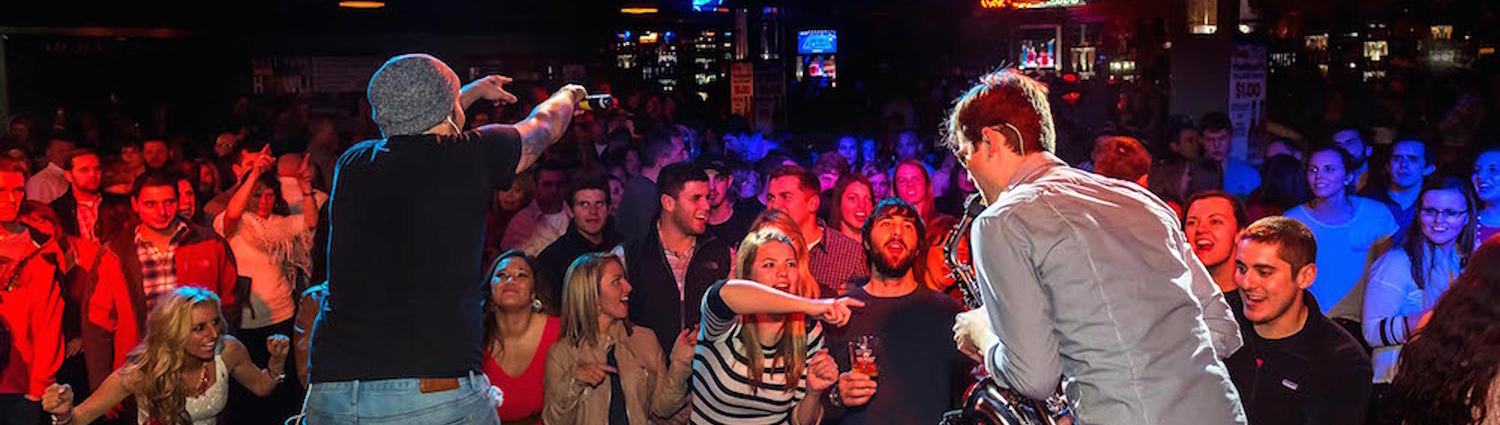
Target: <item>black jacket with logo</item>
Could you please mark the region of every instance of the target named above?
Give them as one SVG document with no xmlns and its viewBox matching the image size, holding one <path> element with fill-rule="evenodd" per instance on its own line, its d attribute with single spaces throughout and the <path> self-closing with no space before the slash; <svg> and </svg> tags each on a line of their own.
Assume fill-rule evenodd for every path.
<svg viewBox="0 0 1500 425">
<path fill-rule="evenodd" d="M 1267 340 L 1257 335 L 1252 324 L 1238 314 L 1245 345 L 1225 362 L 1241 399 L 1251 425 L 1339 424 L 1364 425 L 1367 405 L 1371 391 L 1372 367 L 1370 358 L 1356 339 L 1332 320 L 1324 316 L 1311 293 L 1304 290 L 1303 299 L 1309 312 L 1304 327 L 1294 335 L 1276 340 Z"/>
</svg>

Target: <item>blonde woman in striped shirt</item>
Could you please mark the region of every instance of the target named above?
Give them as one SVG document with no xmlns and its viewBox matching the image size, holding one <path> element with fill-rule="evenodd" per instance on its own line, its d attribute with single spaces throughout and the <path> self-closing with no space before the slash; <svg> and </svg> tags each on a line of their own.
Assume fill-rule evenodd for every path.
<svg viewBox="0 0 1500 425">
<path fill-rule="evenodd" d="M 703 319 L 693 367 L 691 421 L 696 424 L 816 424 L 822 417 L 821 397 L 837 379 L 838 368 L 823 349 L 822 324 L 805 320 L 810 317 L 841 327 L 850 317 L 850 308 L 862 306 L 859 301 L 847 299 L 815 299 L 818 289 L 815 283 L 805 279 L 805 244 L 775 226 L 758 226 L 742 243 L 737 253 L 734 279 L 719 282 L 710 288 L 703 301 Z"/>
</svg>

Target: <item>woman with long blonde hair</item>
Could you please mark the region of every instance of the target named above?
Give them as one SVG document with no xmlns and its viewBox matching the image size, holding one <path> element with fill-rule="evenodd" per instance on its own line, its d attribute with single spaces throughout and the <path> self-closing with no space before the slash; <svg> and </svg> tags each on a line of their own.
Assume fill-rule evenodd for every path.
<svg viewBox="0 0 1500 425">
<path fill-rule="evenodd" d="M 781 424 L 813 424 L 822 420 L 821 397 L 837 380 L 838 368 L 823 348 L 822 324 L 805 320 L 810 317 L 841 327 L 850 317 L 850 308 L 864 305 L 848 298 L 816 299 L 819 289 L 806 270 L 806 245 L 801 242 L 797 228 L 783 213 L 763 213 L 738 249 L 731 279 L 712 285 L 702 301 L 703 316 L 694 366 L 692 423 Z"/>
<path fill-rule="evenodd" d="M 43 409 L 52 414 L 54 424 L 88 424 L 129 396 L 134 396 L 139 406 L 139 423 L 170 425 L 215 425 L 227 399 L 228 387 L 226 380 L 231 375 L 242 385 L 258 396 L 267 396 L 285 376 L 282 369 L 290 344 L 286 335 L 276 335 L 266 338 L 267 349 L 271 354 L 270 368 L 262 369 L 252 363 L 245 346 L 232 336 L 223 333 L 224 325 L 218 296 L 206 289 L 184 286 L 160 295 L 148 316 L 146 339 L 128 356 L 126 365 L 112 373 L 90 397 L 74 407 L 72 387 L 52 384 L 43 395 Z"/>
<path fill-rule="evenodd" d="M 628 322 L 630 286 L 619 257 L 605 253 L 589 253 L 576 259 L 566 273 L 561 317 L 562 336 L 547 353 L 543 418 L 548 425 L 582 424 L 586 425 L 609 424 L 647 425 L 671 418 L 684 406 L 696 339 L 688 329 L 679 333 L 669 357 L 665 359 L 656 335 L 651 329 Z"/>
</svg>

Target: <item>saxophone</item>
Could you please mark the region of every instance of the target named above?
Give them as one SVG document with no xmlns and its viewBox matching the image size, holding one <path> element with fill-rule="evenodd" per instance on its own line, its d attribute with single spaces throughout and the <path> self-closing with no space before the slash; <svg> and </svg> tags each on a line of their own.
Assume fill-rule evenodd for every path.
<svg viewBox="0 0 1500 425">
<path fill-rule="evenodd" d="M 1013 390 L 1001 387 L 992 379 L 985 377 L 969 387 L 965 394 L 962 409 L 946 413 L 940 425 L 1057 425 L 1066 410 L 1066 402 L 1061 395 L 1054 395 L 1045 402 L 1033 400 Z M 986 207 L 980 194 L 973 194 L 966 200 L 964 213 L 960 220 L 949 233 L 942 244 L 944 257 L 966 306 L 970 309 L 983 308 L 979 293 L 977 274 L 972 264 L 972 256 L 960 256 L 960 246 L 969 235 L 974 220 Z"/>
</svg>

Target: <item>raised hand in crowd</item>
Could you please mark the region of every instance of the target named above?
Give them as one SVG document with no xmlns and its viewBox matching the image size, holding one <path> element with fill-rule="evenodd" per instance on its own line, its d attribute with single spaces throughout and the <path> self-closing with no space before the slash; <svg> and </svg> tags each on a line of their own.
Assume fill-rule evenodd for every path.
<svg viewBox="0 0 1500 425">
<path fill-rule="evenodd" d="M 275 372 L 281 372 L 286 358 L 290 351 L 290 337 L 280 334 L 277 334 L 267 337 L 266 344 L 267 350 L 270 355 L 270 359 L 268 369 L 272 370 L 273 374 L 280 375 Z"/>
<path fill-rule="evenodd" d="M 674 364 L 683 363 L 689 363 L 693 361 L 694 354 L 698 340 L 698 327 L 694 326 L 680 332 L 674 344 L 669 356 L 669 361 Z"/>
</svg>

